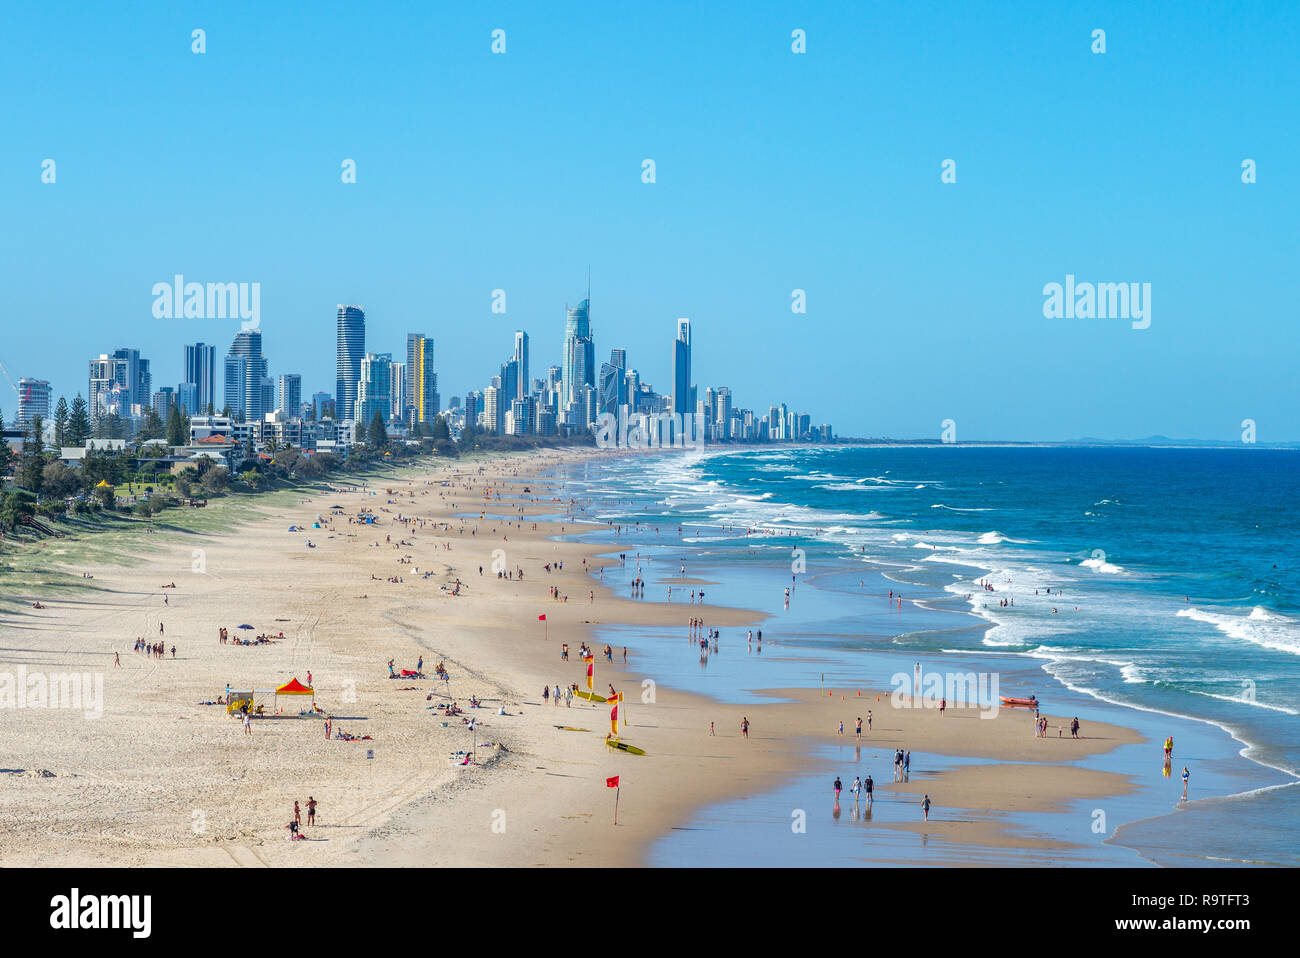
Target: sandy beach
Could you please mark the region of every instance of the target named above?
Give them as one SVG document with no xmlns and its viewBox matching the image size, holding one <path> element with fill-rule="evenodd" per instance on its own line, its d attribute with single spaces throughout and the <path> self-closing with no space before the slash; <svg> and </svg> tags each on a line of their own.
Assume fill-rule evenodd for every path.
<svg viewBox="0 0 1300 958">
<path fill-rule="evenodd" d="M 975 708 L 892 708 L 887 674 L 856 688 L 770 690 L 771 702 L 733 706 L 675 689 L 638 669 L 638 649 L 617 647 L 606 662 L 601 626 L 632 623 L 686 639 L 688 615 L 720 629 L 762 628 L 762 615 L 743 610 L 632 599 L 627 585 L 632 573 L 576 537 L 591 526 L 553 519 L 566 510 L 547 471 L 595 451 L 552 451 L 406 467 L 386 478 L 261 501 L 218 532 L 138 532 L 136 555 L 83 560 L 73 539 L 45 543 L 42 561 L 72 576 L 90 575 L 80 590 L 19 595 L 21 611 L 0 616 L 0 673 L 102 675 L 102 716 L 80 708 L 29 708 L 10 714 L 0 757 L 4 865 L 411 865 L 527 866 L 644 864 L 649 846 L 709 803 L 773 789 L 805 767 L 809 747 L 854 738 L 853 721 L 870 707 L 874 720 L 860 747 L 886 764 L 893 748 L 978 759 L 925 780 L 935 806 L 929 827 L 949 841 L 993 851 L 1003 843 L 1052 850 L 1048 840 L 946 810 L 1058 812 L 1070 800 L 1124 794 L 1132 785 L 1125 776 L 1070 763 L 1140 740 L 1130 729 L 1090 722 L 1079 741 L 1059 732 L 1070 717 L 1050 715 L 1047 737 L 1031 734 L 1032 713 L 1008 708 L 985 720 Z M 642 757 L 608 749 L 609 706 L 543 702 L 542 688 L 586 682 L 577 649 L 584 642 L 596 648 L 595 690 L 612 685 L 626 696 L 623 740 L 646 750 Z M 214 702 L 230 688 L 268 690 L 310 674 L 316 702 L 353 741 L 325 737 L 323 716 L 299 717 L 311 698 L 256 696 L 267 712 L 244 725 Z M 295 800 L 306 823 L 309 796 L 320 806 L 305 841 L 286 841 Z M 920 828 L 920 783 L 876 780 L 877 792 L 914 799 Z M 268 645 L 221 644 L 221 627 L 232 636 L 274 635 Z M 413 671 L 422 657 L 425 679 L 390 679 L 388 664 Z M 133 651 L 137 640 L 166 643 L 162 659 Z M 435 705 L 455 700 L 464 714 L 448 716 Z M 611 776 L 621 777 L 616 825 Z M 473 752 L 470 766 L 452 764 L 457 751 Z M 812 802 L 832 801 L 830 780 Z M 603 583 L 587 573 L 606 565 Z M 433 676 L 443 661 L 450 681 Z"/>
</svg>

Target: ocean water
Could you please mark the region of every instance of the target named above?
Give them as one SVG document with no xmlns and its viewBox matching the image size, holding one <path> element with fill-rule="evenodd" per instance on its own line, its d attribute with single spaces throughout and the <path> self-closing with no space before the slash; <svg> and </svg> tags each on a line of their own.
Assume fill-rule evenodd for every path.
<svg viewBox="0 0 1300 958">
<path fill-rule="evenodd" d="M 1153 862 L 1296 862 L 1300 825 L 1293 785 L 1300 765 L 1300 451 L 1239 448 L 869 446 L 666 453 L 592 464 L 569 473 L 570 495 L 596 497 L 582 517 L 625 526 L 616 548 L 643 554 L 648 600 L 665 601 L 667 585 L 688 560 L 688 575 L 718 578 L 708 600 L 762 610 L 773 617 L 762 668 L 751 650 L 732 646 L 696 664 L 666 642 L 646 647 L 651 666 L 713 694 L 736 699 L 747 689 L 814 684 L 824 675 L 856 678 L 854 651 L 897 652 L 899 663 L 955 656 L 997 657 L 1045 701 L 1094 702 L 1102 715 L 1159 734 L 1176 718 L 1227 733 L 1234 750 L 1273 775 L 1224 777 L 1213 798 L 1121 828 L 1114 842 L 1140 846 Z M 789 606 L 774 591 L 796 558 L 806 565 Z M 799 608 L 810 587 L 820 591 L 816 615 Z M 883 599 L 887 587 L 907 597 L 903 609 Z"/>
</svg>

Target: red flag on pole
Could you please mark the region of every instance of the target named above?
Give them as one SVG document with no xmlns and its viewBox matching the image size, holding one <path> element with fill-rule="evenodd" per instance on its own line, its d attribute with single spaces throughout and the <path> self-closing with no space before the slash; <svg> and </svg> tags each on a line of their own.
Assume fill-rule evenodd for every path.
<svg viewBox="0 0 1300 958">
<path fill-rule="evenodd" d="M 606 779 L 607 787 L 612 788 L 619 788 L 619 776 L 613 776 Z"/>
<path fill-rule="evenodd" d="M 540 621 L 544 621 L 548 620 L 546 614 L 542 614 L 538 616 L 538 620 Z"/>
</svg>

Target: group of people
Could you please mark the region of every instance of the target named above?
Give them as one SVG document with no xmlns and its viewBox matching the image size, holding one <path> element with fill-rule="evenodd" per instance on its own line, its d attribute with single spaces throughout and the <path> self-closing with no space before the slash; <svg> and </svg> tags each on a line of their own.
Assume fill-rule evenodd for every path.
<svg viewBox="0 0 1300 958">
<path fill-rule="evenodd" d="M 291 840 L 300 840 L 306 837 L 301 832 L 302 825 L 301 810 L 299 802 L 294 800 L 293 817 L 286 827 L 288 833 L 287 838 Z M 310 796 L 307 802 L 308 819 L 306 823 L 310 826 L 314 826 L 318 804 L 314 798 Z"/>
<path fill-rule="evenodd" d="M 562 699 L 567 707 L 570 707 L 577 688 L 576 683 L 562 690 L 559 684 L 555 686 L 553 691 L 549 686 L 544 686 L 542 695 L 544 704 L 550 700 L 555 706 L 559 706 Z"/>
<path fill-rule="evenodd" d="M 895 750 L 894 761 L 894 782 L 903 782 L 907 781 L 910 774 L 910 751 L 900 748 Z"/>
<path fill-rule="evenodd" d="M 251 646 L 272 644 L 279 639 L 285 639 L 282 629 L 276 636 L 265 633 L 260 634 L 252 638 L 242 638 L 237 635 L 232 638 L 225 627 L 220 627 L 219 632 L 219 644 L 231 644 L 243 646 Z"/>
<path fill-rule="evenodd" d="M 161 659 L 166 658 L 166 652 L 165 643 L 161 642 L 153 643 L 148 642 L 142 638 L 138 638 L 134 644 L 133 652 L 148 654 L 151 657 Z M 173 644 L 171 648 L 171 656 L 174 660 L 176 656 L 176 648 Z"/>
</svg>

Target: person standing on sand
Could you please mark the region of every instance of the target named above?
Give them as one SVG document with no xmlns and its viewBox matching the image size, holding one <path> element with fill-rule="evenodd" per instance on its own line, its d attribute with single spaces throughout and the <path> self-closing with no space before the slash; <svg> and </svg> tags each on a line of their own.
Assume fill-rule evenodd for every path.
<svg viewBox="0 0 1300 958">
<path fill-rule="evenodd" d="M 742 717 L 741 729 L 743 738 L 747 739 L 749 731 L 749 721 L 747 717 Z"/>
<path fill-rule="evenodd" d="M 1180 801 L 1186 801 L 1188 797 L 1189 769 L 1185 765 L 1181 774 L 1183 785 L 1183 792 Z"/>
<path fill-rule="evenodd" d="M 120 660 L 120 652 L 115 652 L 115 658 L 114 667 L 121 667 Z"/>
<path fill-rule="evenodd" d="M 317 804 L 313 797 L 310 796 L 307 804 L 308 812 L 308 825 L 313 826 L 315 825 L 315 819 Z"/>
<path fill-rule="evenodd" d="M 924 821 L 928 822 L 929 811 L 932 803 L 930 797 L 926 793 L 921 804 L 922 805 Z"/>
<path fill-rule="evenodd" d="M 1079 734 L 1080 724 L 1077 716 L 1072 719 L 1070 729 L 1071 727 L 1072 738 L 1077 739 L 1079 738 Z"/>
<path fill-rule="evenodd" d="M 862 734 L 862 728 L 863 720 L 861 717 L 857 717 L 856 722 L 856 738 L 860 741 Z"/>
<path fill-rule="evenodd" d="M 294 800 L 294 821 L 301 827 L 301 813 L 298 800 Z"/>
<path fill-rule="evenodd" d="M 251 735 L 251 715 L 246 709 L 243 714 L 244 731 L 246 735 Z"/>
<path fill-rule="evenodd" d="M 324 726 L 326 740 L 331 739 L 332 720 L 332 716 L 327 716 Z"/>
</svg>

